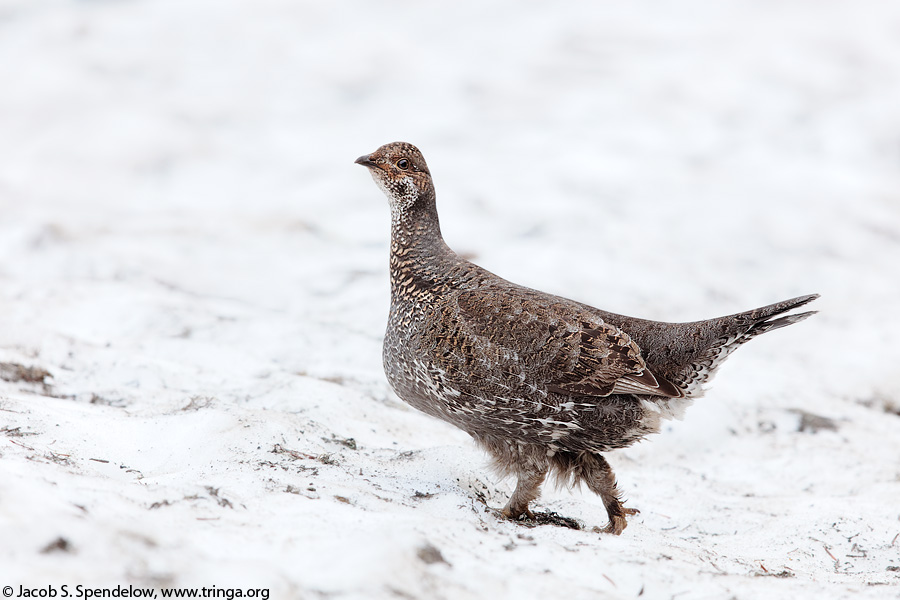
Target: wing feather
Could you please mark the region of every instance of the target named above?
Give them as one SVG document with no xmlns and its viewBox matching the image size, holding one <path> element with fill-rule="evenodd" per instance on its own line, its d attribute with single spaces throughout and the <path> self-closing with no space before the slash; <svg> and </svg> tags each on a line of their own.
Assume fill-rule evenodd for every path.
<svg viewBox="0 0 900 600">
<path fill-rule="evenodd" d="M 456 298 L 459 314 L 466 324 L 465 329 L 477 336 L 479 331 L 491 333 L 490 339 L 483 342 L 506 349 L 493 355 L 515 362 L 516 370 L 524 374 L 528 382 L 552 393 L 590 397 L 604 397 L 613 394 L 632 394 L 682 398 L 683 392 L 670 382 L 655 374 L 648 367 L 637 344 L 622 330 L 601 320 L 598 316 L 579 310 L 580 306 L 554 297 L 529 297 L 529 293 L 509 295 L 499 292 L 495 294 L 462 294 Z M 571 305 L 555 307 L 549 300 Z"/>
</svg>

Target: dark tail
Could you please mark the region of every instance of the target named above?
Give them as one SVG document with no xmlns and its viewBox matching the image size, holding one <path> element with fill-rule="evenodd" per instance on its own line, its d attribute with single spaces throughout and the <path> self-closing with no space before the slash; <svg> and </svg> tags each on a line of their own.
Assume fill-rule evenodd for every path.
<svg viewBox="0 0 900 600">
<path fill-rule="evenodd" d="M 685 392 L 687 396 L 695 395 L 704 383 L 710 380 L 718 366 L 733 352 L 744 343 L 763 333 L 796 323 L 814 314 L 816 310 L 787 315 L 783 314 L 817 299 L 819 294 L 812 294 L 783 301 L 749 311 L 711 320 L 681 325 L 678 329 L 682 329 L 679 340 L 691 340 L 692 344 L 682 344 L 682 352 L 683 362 L 677 367 L 661 374 Z"/>
<path fill-rule="evenodd" d="M 735 315 L 735 321 L 751 324 L 746 333 L 747 339 L 766 332 L 799 322 L 818 312 L 810 311 L 788 315 L 773 319 L 775 317 L 811 302 L 819 297 L 819 294 L 811 294 L 780 302 Z"/>
</svg>

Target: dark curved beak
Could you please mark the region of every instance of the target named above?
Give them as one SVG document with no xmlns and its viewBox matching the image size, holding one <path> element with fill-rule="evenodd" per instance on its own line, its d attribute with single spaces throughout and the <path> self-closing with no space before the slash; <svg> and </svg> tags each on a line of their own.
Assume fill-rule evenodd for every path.
<svg viewBox="0 0 900 600">
<path fill-rule="evenodd" d="M 372 168 L 376 166 L 375 162 L 371 160 L 371 155 L 364 155 L 354 160 L 355 164 L 359 164 L 364 166 L 368 168 Z"/>
</svg>

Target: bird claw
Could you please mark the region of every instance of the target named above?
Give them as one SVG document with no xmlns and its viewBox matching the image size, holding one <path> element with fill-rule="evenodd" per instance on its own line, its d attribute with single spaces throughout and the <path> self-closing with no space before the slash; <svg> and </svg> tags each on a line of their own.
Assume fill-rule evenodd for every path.
<svg viewBox="0 0 900 600">
<path fill-rule="evenodd" d="M 506 519 L 514 521 L 522 521 L 527 520 L 534 521 L 535 517 L 531 510 L 527 507 L 521 511 L 511 511 L 508 505 L 500 511 L 501 516 Z"/>
<path fill-rule="evenodd" d="M 626 515 L 632 516 L 640 513 L 639 509 L 621 507 L 622 515 L 609 515 L 609 524 L 600 532 L 617 535 L 621 534 L 627 526 Z"/>
<path fill-rule="evenodd" d="M 606 528 L 600 530 L 604 533 L 619 535 L 622 533 L 627 526 L 627 522 L 624 516 L 610 516 L 610 521 Z"/>
</svg>

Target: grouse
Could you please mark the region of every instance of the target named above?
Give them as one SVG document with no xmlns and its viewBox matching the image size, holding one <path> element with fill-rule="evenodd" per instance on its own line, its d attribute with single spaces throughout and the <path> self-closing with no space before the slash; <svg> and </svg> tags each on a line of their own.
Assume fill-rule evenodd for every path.
<svg viewBox="0 0 900 600">
<path fill-rule="evenodd" d="M 817 294 L 802 296 L 738 314 L 690 323 L 659 322 L 614 314 L 578 302 L 511 283 L 459 256 L 445 244 L 441 234 L 432 177 L 421 152 L 411 144 L 395 141 L 357 159 L 389 199 L 391 211 L 390 275 L 391 301 L 382 357 L 388 381 L 399 397 L 413 407 L 467 431 L 490 456 L 501 474 L 517 476 L 517 485 L 502 514 L 509 519 L 534 518 L 529 508 L 548 472 L 563 482 L 583 484 L 600 496 L 608 514 L 607 532 L 619 535 L 627 525 L 626 517 L 639 511 L 624 507 L 611 467 L 601 453 L 628 446 L 657 431 L 664 419 L 679 418 L 725 359 L 742 344 L 760 334 L 801 321 L 816 311 L 784 314 L 817 298 Z"/>
</svg>

